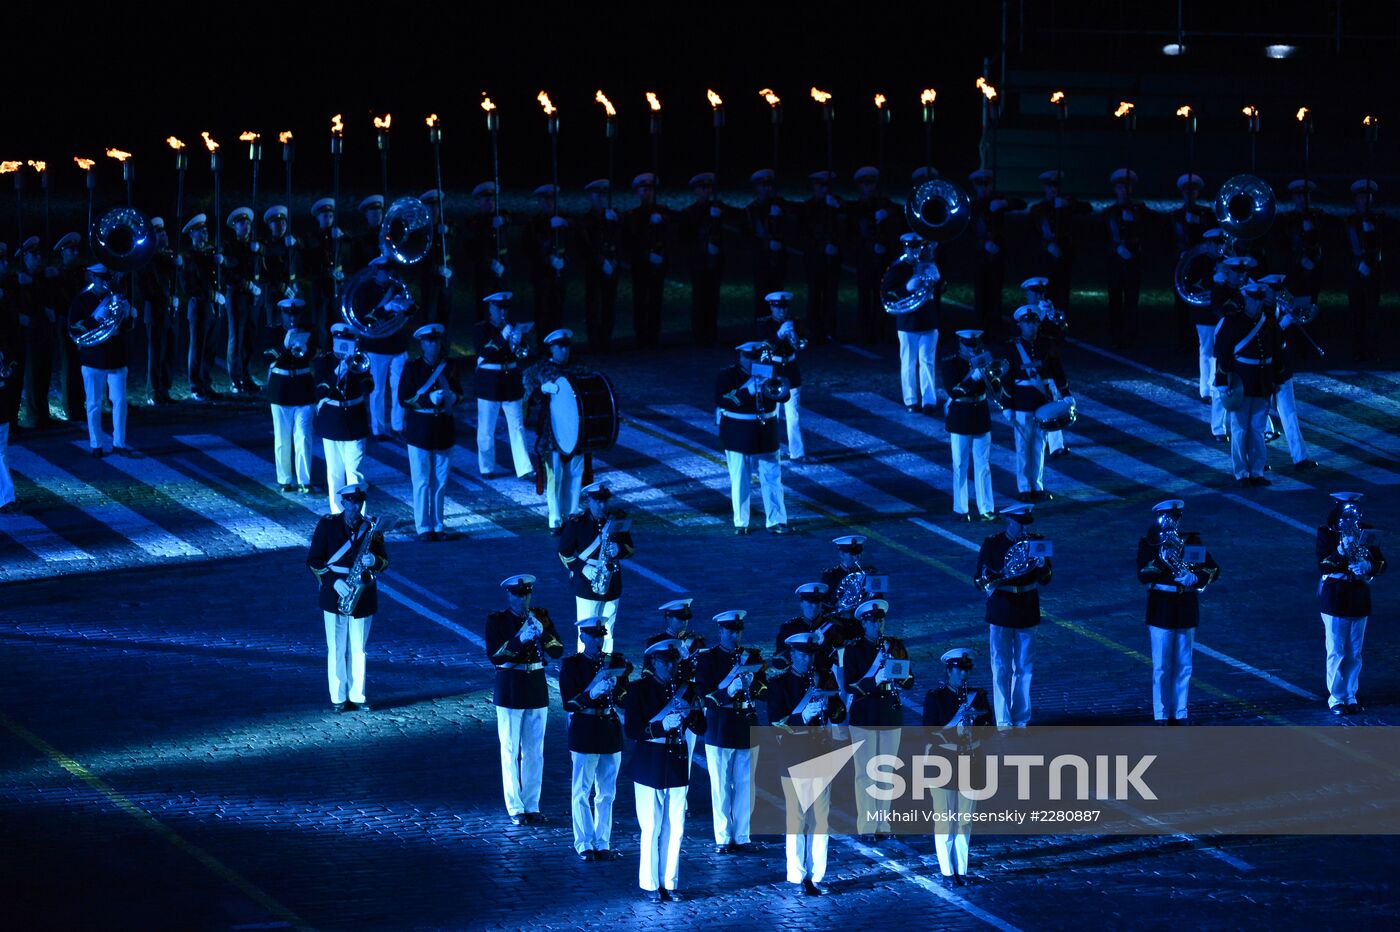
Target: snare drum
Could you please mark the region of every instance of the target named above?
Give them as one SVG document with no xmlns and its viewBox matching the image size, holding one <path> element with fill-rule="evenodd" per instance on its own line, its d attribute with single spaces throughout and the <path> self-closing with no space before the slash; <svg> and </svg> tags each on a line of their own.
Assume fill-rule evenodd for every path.
<svg viewBox="0 0 1400 932">
<path fill-rule="evenodd" d="M 614 389 L 607 377 L 597 371 L 560 376 L 557 380 L 559 391 L 550 397 L 550 422 L 556 449 L 564 456 L 572 456 L 587 451 L 606 449 L 616 442 L 619 430 L 618 412 Z"/>
<path fill-rule="evenodd" d="M 1044 431 L 1052 431 L 1061 430 L 1073 424 L 1077 418 L 1076 405 L 1073 397 L 1068 395 L 1038 407 L 1034 414 L 1037 423 Z"/>
</svg>

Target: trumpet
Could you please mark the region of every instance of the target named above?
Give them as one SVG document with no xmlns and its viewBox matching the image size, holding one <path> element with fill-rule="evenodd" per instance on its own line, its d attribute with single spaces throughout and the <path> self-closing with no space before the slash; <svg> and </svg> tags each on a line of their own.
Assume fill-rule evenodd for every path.
<svg viewBox="0 0 1400 932">
<path fill-rule="evenodd" d="M 523 343 L 525 335 L 529 332 L 529 325 L 521 326 L 506 324 L 501 333 L 506 337 L 509 348 L 516 358 L 522 360 L 530 355 L 530 348 Z"/>
<path fill-rule="evenodd" d="M 756 413 L 759 423 L 766 423 L 771 419 L 765 410 L 765 403 L 780 404 L 791 392 L 791 382 L 785 377 L 771 375 L 759 382 L 758 391 L 754 393 Z M 772 368 L 772 348 L 765 346 L 760 355 L 759 364 L 766 366 L 770 373 Z"/>
<path fill-rule="evenodd" d="M 990 353 L 985 351 L 969 359 L 970 372 L 980 372 L 982 381 L 986 387 L 988 400 L 994 403 L 999 399 L 1003 392 L 1002 380 L 1009 370 L 1010 365 L 1008 360 L 993 358 Z"/>
<path fill-rule="evenodd" d="M 368 356 L 357 347 L 354 352 L 343 358 L 337 369 L 337 389 L 343 396 L 347 386 L 347 380 L 351 374 L 358 376 L 364 375 L 370 371 L 370 361 Z"/>
<path fill-rule="evenodd" d="M 809 342 L 807 339 L 801 337 L 797 334 L 794 322 L 790 320 L 783 322 L 779 327 L 776 335 L 778 339 L 787 341 L 793 348 L 795 352 L 799 352 L 806 348 Z"/>
</svg>

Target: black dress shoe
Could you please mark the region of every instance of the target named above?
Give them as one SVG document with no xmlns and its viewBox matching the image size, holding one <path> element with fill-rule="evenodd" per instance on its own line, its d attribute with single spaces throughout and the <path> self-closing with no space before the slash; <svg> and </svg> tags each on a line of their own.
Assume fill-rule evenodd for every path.
<svg viewBox="0 0 1400 932">
<path fill-rule="evenodd" d="M 665 898 L 669 901 L 683 901 L 687 896 L 677 889 L 671 889 L 669 890 L 664 890 Z"/>
<path fill-rule="evenodd" d="M 510 819 L 511 823 L 516 826 L 523 826 L 528 824 L 528 821 L 524 813 L 510 815 Z"/>
<path fill-rule="evenodd" d="M 579 859 L 585 862 L 591 862 L 595 860 L 594 851 L 590 850 L 585 850 L 578 853 Z"/>
<path fill-rule="evenodd" d="M 736 527 L 734 532 L 736 536 L 747 536 L 749 533 L 749 529 L 746 527 Z"/>
<path fill-rule="evenodd" d="M 1294 471 L 1301 472 L 1317 468 L 1318 464 L 1316 460 L 1309 458 L 1293 463 Z"/>
<path fill-rule="evenodd" d="M 107 453 L 101 448 L 91 448 L 90 453 L 93 458 L 100 459 L 104 457 Z"/>
<path fill-rule="evenodd" d="M 802 881 L 802 890 L 805 895 L 810 896 L 819 896 L 823 894 L 823 890 L 809 878 Z"/>
<path fill-rule="evenodd" d="M 664 889 L 659 889 L 655 891 L 647 891 L 645 894 L 648 900 L 653 903 L 658 904 L 664 903 L 669 901 L 669 897 L 665 893 Z"/>
<path fill-rule="evenodd" d="M 357 704 L 357 710 L 359 711 L 368 713 L 373 711 L 373 706 L 365 700 Z"/>
<path fill-rule="evenodd" d="M 332 703 L 333 712 L 342 713 L 346 711 L 347 703 L 343 702 Z"/>
<path fill-rule="evenodd" d="M 416 540 L 419 542 L 433 542 L 436 538 L 433 532 L 429 531 L 430 532 L 421 532 L 416 535 Z"/>
<path fill-rule="evenodd" d="M 1211 397 L 1207 396 L 1200 396 L 1199 401 L 1204 404 L 1209 405 L 1213 402 L 1212 401 Z"/>
<path fill-rule="evenodd" d="M 1047 491 L 1038 490 L 1030 493 L 1031 499 L 1033 501 L 1052 501 L 1054 498 L 1053 494 Z"/>
<path fill-rule="evenodd" d="M 360 710 L 361 706 L 360 704 L 353 701 L 347 701 L 344 705 L 344 711 L 349 712 L 355 712 Z"/>
<path fill-rule="evenodd" d="M 1330 706 L 1329 711 L 1333 716 L 1343 716 L 1348 714 L 1347 706 L 1343 704 Z"/>
<path fill-rule="evenodd" d="M 906 412 L 913 414 L 921 413 L 921 406 L 917 405 L 906 405 Z"/>
<path fill-rule="evenodd" d="M 731 853 L 730 848 L 728 844 L 715 844 L 715 854 L 726 854 Z"/>
<path fill-rule="evenodd" d="M 610 862 L 622 859 L 622 853 L 612 849 L 597 849 L 592 852 L 594 861 Z"/>
<path fill-rule="evenodd" d="M 1346 703 L 1344 707 L 1347 715 L 1353 715 L 1358 714 L 1364 711 L 1363 707 L 1358 703 Z"/>
<path fill-rule="evenodd" d="M 295 487 L 292 483 L 280 484 L 280 491 L 284 493 L 290 493 L 294 491 Z"/>
<path fill-rule="evenodd" d="M 791 527 L 785 524 L 779 524 L 768 529 L 769 533 L 777 535 L 785 535 L 793 533 L 793 531 Z"/>
<path fill-rule="evenodd" d="M 1057 450 L 1051 452 L 1050 454 L 1051 458 L 1059 458 L 1070 454 L 1070 449 L 1067 445 Z"/>
<path fill-rule="evenodd" d="M 964 875 L 954 873 L 952 876 L 952 882 L 955 887 L 961 887 L 966 885 L 967 881 Z"/>
<path fill-rule="evenodd" d="M 957 516 L 961 520 L 970 523 L 975 519 L 971 513 L 963 513 Z"/>
<path fill-rule="evenodd" d="M 312 490 L 310 486 L 306 485 L 298 485 L 296 491 L 300 494 L 310 494 Z"/>
<path fill-rule="evenodd" d="M 549 820 L 541 813 L 537 811 L 535 812 L 530 812 L 525 814 L 529 824 L 536 825 L 540 825 L 547 824 Z"/>
<path fill-rule="evenodd" d="M 1213 434 L 1213 439 L 1217 442 L 1228 444 L 1231 440 L 1227 434 Z"/>
<path fill-rule="evenodd" d="M 1034 500 L 1032 492 L 1018 492 L 1016 495 L 1017 500 L 1023 503 L 1030 503 Z"/>
<path fill-rule="evenodd" d="M 139 451 L 135 450 L 134 448 L 122 446 L 123 447 L 114 447 L 112 452 L 116 455 L 133 459 L 144 459 L 145 455 Z"/>
<path fill-rule="evenodd" d="M 1262 475 L 1257 477 L 1251 477 L 1250 484 L 1257 487 L 1272 486 L 1272 481 Z"/>
</svg>

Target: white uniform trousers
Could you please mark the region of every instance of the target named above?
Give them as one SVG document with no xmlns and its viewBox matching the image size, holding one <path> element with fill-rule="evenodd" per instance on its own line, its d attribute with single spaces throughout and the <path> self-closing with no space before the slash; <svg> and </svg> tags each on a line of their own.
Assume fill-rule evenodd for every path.
<svg viewBox="0 0 1400 932">
<path fill-rule="evenodd" d="M 1152 692 L 1154 719 L 1158 721 L 1173 719 L 1184 720 L 1188 719 L 1188 697 L 1192 666 L 1195 628 L 1167 629 L 1149 625 L 1152 662 Z"/>
<path fill-rule="evenodd" d="M 85 404 L 90 447 L 110 452 L 115 447 L 126 447 L 127 406 L 126 393 L 127 368 L 114 369 L 99 369 L 82 365 L 81 372 L 86 399 Z M 103 429 L 102 419 L 104 390 L 109 397 L 112 407 L 113 432 L 109 437 Z"/>
<path fill-rule="evenodd" d="M 606 631 L 603 642 L 602 650 L 609 653 L 612 649 L 613 639 L 613 628 L 616 618 L 620 598 L 609 600 L 598 600 L 576 597 L 576 620 L 580 621 L 593 617 L 604 617 Z M 579 636 L 577 648 L 579 652 L 583 652 L 583 644 Z"/>
<path fill-rule="evenodd" d="M 376 437 L 388 434 L 387 426 L 396 431 L 402 431 L 404 426 L 404 412 L 399 395 L 399 380 L 408 359 L 407 352 L 396 354 L 368 353 L 373 386 L 368 399 L 371 434 Z M 385 410 L 386 396 L 389 401 L 389 410 L 387 420 Z"/>
<path fill-rule="evenodd" d="M 327 669 L 330 697 L 333 704 L 348 701 L 359 703 L 365 702 L 365 645 L 371 629 L 372 616 L 360 618 L 323 611 L 328 653 Z"/>
<path fill-rule="evenodd" d="M 966 875 L 968 870 L 968 852 L 971 821 L 935 821 L 935 847 L 941 874 L 946 877 L 954 874 Z M 959 792 L 945 788 L 931 788 L 931 798 L 935 812 L 939 814 L 969 816 L 975 811 L 976 801 Z"/>
<path fill-rule="evenodd" d="M 1296 402 L 1294 380 L 1290 378 L 1277 388 L 1275 399 L 1283 433 L 1287 441 L 1291 460 L 1295 464 L 1309 458 L 1308 450 L 1301 431 Z"/>
<path fill-rule="evenodd" d="M 795 779 L 784 776 L 783 784 L 788 832 L 786 836 L 786 880 L 791 883 L 801 883 L 807 879 L 817 884 L 823 880 L 827 864 L 829 836 L 830 783 L 826 784 L 813 800 L 810 808 L 803 812 L 797 791 L 801 787 L 806 793 L 815 790 L 816 781 L 808 778 Z"/>
<path fill-rule="evenodd" d="M 559 528 L 564 518 L 578 511 L 580 506 L 580 493 L 584 468 L 584 458 L 582 454 L 566 458 L 554 450 L 545 461 L 546 494 L 549 528 Z"/>
<path fill-rule="evenodd" d="M 1031 689 L 1034 661 L 1034 628 L 1016 628 L 1007 626 L 989 625 L 989 660 L 992 678 L 994 714 L 997 728 L 1023 727 L 1029 724 L 1031 716 Z"/>
<path fill-rule="evenodd" d="M 1198 336 L 1198 396 L 1203 399 L 1215 397 L 1214 382 L 1216 369 L 1215 350 L 1217 324 L 1204 325 L 1196 324 L 1195 328 Z"/>
<path fill-rule="evenodd" d="M 783 419 L 785 423 L 788 448 L 788 455 L 790 459 L 802 459 L 805 455 L 805 446 L 802 434 L 800 418 L 800 403 L 801 387 L 791 389 L 789 399 L 780 406 Z"/>
<path fill-rule="evenodd" d="M 1368 617 L 1344 618 L 1323 614 L 1326 652 L 1326 680 L 1329 697 L 1329 707 L 1355 703 L 1362 664 L 1362 653 Z"/>
<path fill-rule="evenodd" d="M 580 853 L 591 850 L 603 851 L 610 850 L 612 818 L 621 753 L 601 754 L 571 752 L 572 764 L 572 824 L 575 850 Z"/>
<path fill-rule="evenodd" d="M 479 472 L 487 477 L 496 471 L 495 435 L 499 414 L 504 411 L 511 449 L 512 459 L 517 477 L 524 477 L 531 472 L 531 464 L 525 441 L 521 400 L 502 402 L 477 399 L 477 444 Z"/>
<path fill-rule="evenodd" d="M 968 513 L 968 478 L 969 464 L 973 469 L 975 492 L 978 511 L 984 515 L 995 512 L 990 465 L 991 432 L 980 435 L 949 434 L 952 457 L 953 492 L 953 511 L 961 516 Z"/>
<path fill-rule="evenodd" d="M 1026 411 L 1015 411 L 1008 409 L 1015 438 L 1015 467 L 1018 492 L 1044 491 L 1043 481 L 1045 454 L 1044 432 L 1036 420 L 1034 412 Z"/>
<path fill-rule="evenodd" d="M 855 770 L 854 775 L 857 832 L 861 834 L 889 832 L 892 824 L 889 820 L 872 817 L 878 812 L 890 812 L 890 803 L 875 798 L 866 791 L 876 785 L 868 776 L 868 763 L 874 756 L 882 754 L 897 755 L 902 731 L 896 727 L 868 728 L 850 724 L 849 729 L 852 745 L 859 743 L 854 755 Z"/>
<path fill-rule="evenodd" d="M 750 842 L 750 822 L 754 798 L 753 774 L 757 764 L 758 749 L 738 749 L 714 747 L 706 743 L 705 752 L 710 784 L 715 844 L 727 844 L 731 842 L 746 844 Z"/>
<path fill-rule="evenodd" d="M 639 884 L 643 890 L 654 891 L 663 886 L 670 891 L 678 886 L 679 857 L 684 828 L 686 786 L 657 789 L 635 782 L 634 792 L 641 837 L 640 847 Z"/>
<path fill-rule="evenodd" d="M 361 466 L 365 449 L 365 439 L 340 441 L 323 438 L 323 450 L 326 462 L 327 482 L 331 513 L 339 514 L 342 510 L 336 495 L 337 491 L 347 485 L 362 483 L 364 481 Z"/>
<path fill-rule="evenodd" d="M 15 490 L 9 465 L 9 443 L 10 423 L 0 423 L 0 507 L 4 507 L 15 501 Z"/>
<path fill-rule="evenodd" d="M 1045 431 L 1045 437 L 1048 449 L 1052 454 L 1065 447 L 1063 430 Z"/>
<path fill-rule="evenodd" d="M 734 526 L 739 529 L 749 527 L 752 472 L 757 469 L 764 508 L 766 524 L 768 528 L 788 523 L 783 493 L 780 461 L 777 453 L 761 454 L 746 454 L 725 450 L 731 485 L 731 496 Z"/>
<path fill-rule="evenodd" d="M 274 431 L 274 458 L 278 485 L 289 485 L 295 483 L 302 486 L 310 486 L 312 430 L 314 406 L 310 404 L 293 406 L 272 404 L 271 409 Z"/>
<path fill-rule="evenodd" d="M 513 816 L 528 812 L 538 812 L 542 781 L 544 736 L 548 718 L 548 708 L 519 709 L 496 706 L 496 714 L 505 804 L 509 814 Z"/>
<path fill-rule="evenodd" d="M 1268 399 L 1246 396 L 1237 410 L 1230 412 L 1232 473 L 1236 479 L 1263 476 L 1267 458 L 1264 436 L 1267 421 Z"/>
<path fill-rule="evenodd" d="M 451 468 L 451 449 L 431 450 L 409 445 L 407 449 L 412 484 L 415 527 L 418 534 L 445 531 L 444 513 L 446 490 Z"/>
<path fill-rule="evenodd" d="M 900 376 L 903 401 L 906 406 L 914 405 L 933 406 L 937 404 L 936 379 L 937 368 L 936 353 L 938 330 L 917 332 L 897 331 L 900 367 Z"/>
</svg>

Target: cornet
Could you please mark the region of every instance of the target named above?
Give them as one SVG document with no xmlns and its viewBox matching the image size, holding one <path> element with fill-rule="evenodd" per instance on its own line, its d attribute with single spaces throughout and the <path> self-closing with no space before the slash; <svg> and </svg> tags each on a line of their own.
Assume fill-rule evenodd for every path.
<svg viewBox="0 0 1400 932">
<path fill-rule="evenodd" d="M 783 322 L 778 329 L 776 335 L 778 339 L 785 340 L 793 346 L 795 352 L 799 352 L 807 346 L 809 341 L 799 336 L 796 331 L 794 322 L 790 320 Z"/>
</svg>

